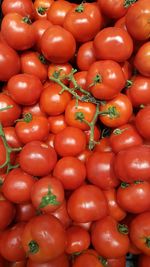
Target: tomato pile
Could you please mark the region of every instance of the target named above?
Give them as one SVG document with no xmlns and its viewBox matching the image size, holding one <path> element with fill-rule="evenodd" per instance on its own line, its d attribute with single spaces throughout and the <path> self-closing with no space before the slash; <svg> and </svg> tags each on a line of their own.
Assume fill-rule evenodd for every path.
<svg viewBox="0 0 150 267">
<path fill-rule="evenodd" d="M 150 261 L 150 38 L 150 0 L 100 0 L 90 3 L 83 2 L 78 4 L 62 0 L 3 0 L 2 5 L 3 18 L 1 23 L 0 40 L 0 80 L 1 84 L 0 97 L 0 267 L 126 267 L 126 254 L 136 255 L 139 267 L 150 267 Z"/>
</svg>

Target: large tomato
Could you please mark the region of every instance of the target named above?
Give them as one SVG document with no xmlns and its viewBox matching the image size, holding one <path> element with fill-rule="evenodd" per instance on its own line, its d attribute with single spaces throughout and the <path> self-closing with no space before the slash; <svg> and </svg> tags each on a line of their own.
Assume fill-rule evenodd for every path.
<svg viewBox="0 0 150 267">
<path fill-rule="evenodd" d="M 136 55 L 134 60 L 134 64 L 137 69 L 143 76 L 150 77 L 150 52 L 149 54 L 150 48 L 150 42 L 147 42 L 143 44 L 138 51 Z"/>
</svg>

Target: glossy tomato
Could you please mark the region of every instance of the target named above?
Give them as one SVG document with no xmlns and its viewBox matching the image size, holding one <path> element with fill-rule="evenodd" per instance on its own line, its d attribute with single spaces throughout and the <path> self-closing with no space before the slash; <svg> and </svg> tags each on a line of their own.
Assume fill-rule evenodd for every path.
<svg viewBox="0 0 150 267">
<path fill-rule="evenodd" d="M 150 77 L 150 52 L 149 54 L 150 48 L 150 42 L 147 42 L 143 44 L 139 49 L 135 57 L 134 64 L 137 69 L 140 73 L 141 74 L 147 77 Z"/>
<path fill-rule="evenodd" d="M 84 71 L 89 69 L 90 65 L 96 61 L 95 53 L 94 52 L 93 41 L 88 41 L 90 42 L 87 42 L 81 45 L 78 50 L 77 55 L 77 65 L 80 70 Z"/>
<path fill-rule="evenodd" d="M 17 13 L 25 17 L 29 16 L 32 20 L 34 17 L 34 8 L 33 4 L 31 0 L 17 0 L 17 3 L 16 0 L 4 0 L 2 3 L 1 9 L 2 7 L 2 12 L 4 16 L 9 13 Z"/>
<path fill-rule="evenodd" d="M 1 231 L 7 228 L 13 220 L 16 213 L 16 210 L 14 205 L 1 194 L 0 195 L 0 229 Z"/>
<path fill-rule="evenodd" d="M 67 127 L 66 121 L 65 120 L 65 116 L 63 115 L 58 115 L 56 116 L 52 116 L 48 117 L 48 119 L 50 130 L 51 133 L 56 134 L 58 133 Z"/>
<path fill-rule="evenodd" d="M 150 140 L 150 130 L 149 126 L 150 114 L 150 106 L 146 106 L 148 107 L 144 107 L 143 109 L 139 110 L 138 114 L 137 114 L 135 119 L 136 127 L 138 131 L 144 139 L 149 140 Z"/>
<path fill-rule="evenodd" d="M 61 255 L 55 259 L 47 262 L 45 263 L 39 263 L 35 262 L 30 259 L 29 259 L 27 263 L 27 267 L 69 267 L 69 262 L 68 258 L 66 254 L 63 254 Z"/>
<path fill-rule="evenodd" d="M 53 2 L 53 0 L 35 0 L 34 3 L 35 14 L 35 18 L 38 20 L 39 19 L 43 19 L 47 18 L 47 14 L 49 9 Z"/>
</svg>

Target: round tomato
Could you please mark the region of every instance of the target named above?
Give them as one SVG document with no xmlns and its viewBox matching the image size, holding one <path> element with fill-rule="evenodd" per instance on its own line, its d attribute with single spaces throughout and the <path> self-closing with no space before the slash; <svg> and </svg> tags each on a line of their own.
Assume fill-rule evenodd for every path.
<svg viewBox="0 0 150 267">
<path fill-rule="evenodd" d="M 22 144 L 16 133 L 15 127 L 4 127 L 3 130 L 4 131 L 6 140 L 8 145 L 13 148 L 18 148 L 22 146 Z"/>
<path fill-rule="evenodd" d="M 149 54 L 150 48 L 150 42 L 147 42 L 141 46 L 138 51 L 136 55 L 134 60 L 134 64 L 137 69 L 143 76 L 150 77 L 150 52 Z"/>
<path fill-rule="evenodd" d="M 88 267 L 102 267 L 104 266 L 99 259 L 97 255 L 95 256 L 94 254 L 87 252 L 86 252 L 82 254 L 77 257 L 74 262 L 72 266 L 73 267 L 81 267 L 85 265 Z"/>
<path fill-rule="evenodd" d="M 77 157 L 81 162 L 86 163 L 89 157 L 92 155 L 92 151 L 88 149 L 85 149 L 84 151 L 77 155 Z"/>
<path fill-rule="evenodd" d="M 79 47 L 77 54 L 77 65 L 79 69 L 83 71 L 87 71 L 93 62 L 94 63 L 96 60 L 95 54 L 94 52 L 93 41 L 88 41 L 90 42 L 86 42 Z"/>
<path fill-rule="evenodd" d="M 58 209 L 51 213 L 54 217 L 58 219 L 64 227 L 65 228 L 67 229 L 71 224 L 72 223 L 71 219 L 68 214 L 66 201 L 64 199 L 64 201 Z"/>
<path fill-rule="evenodd" d="M 37 116 L 45 116 L 47 115 L 43 112 L 42 112 L 40 107 L 39 102 L 38 102 L 34 104 L 29 106 L 23 106 L 22 113 L 24 115 L 28 113 L 29 115 L 29 113 L 33 115 L 34 117 L 34 115 Z"/>
<path fill-rule="evenodd" d="M 1 194 L 0 195 L 0 229 L 1 231 L 7 228 L 8 226 L 13 220 L 16 213 L 16 210 L 14 205 Z"/>
<path fill-rule="evenodd" d="M 138 114 L 137 114 L 135 119 L 136 127 L 138 131 L 144 139 L 150 140 L 150 130 L 149 126 L 150 116 L 150 106 L 146 106 L 148 107 L 144 107 L 143 109 L 139 110 Z"/>
<path fill-rule="evenodd" d="M 126 24 L 125 23 L 125 19 L 126 19 L 124 15 L 123 17 L 122 17 L 115 22 L 114 27 L 120 28 L 126 30 L 127 32 Z"/>
<path fill-rule="evenodd" d="M 62 254 L 62 255 L 53 260 L 49 261 L 45 263 L 39 263 L 35 262 L 30 259 L 28 260 L 27 265 L 26 267 L 69 267 L 69 262 L 68 258 L 66 254 Z"/>
<path fill-rule="evenodd" d="M 37 215 L 37 211 L 36 210 L 32 204 L 33 203 L 28 202 L 27 203 L 17 204 L 16 206 L 16 210 L 15 221 L 18 222 L 28 222 L 29 220 Z"/>
<path fill-rule="evenodd" d="M 36 20 L 41 19 L 45 19 L 47 18 L 47 14 L 49 9 L 53 2 L 53 0 L 35 0 L 34 2 L 35 16 Z"/>
<path fill-rule="evenodd" d="M 17 0 L 17 3 L 16 0 L 4 0 L 2 3 L 1 9 L 2 7 L 2 12 L 4 16 L 9 13 L 17 13 L 23 16 L 23 17 L 27 17 L 28 15 L 32 20 L 34 17 L 34 9 L 33 4 L 31 0 Z"/>
<path fill-rule="evenodd" d="M 61 80 L 61 75 L 62 77 L 71 73 L 72 69 L 72 67 L 70 63 L 58 64 L 51 63 L 48 68 L 48 77 L 51 77 L 56 74 L 59 73 L 59 77 L 60 79 L 64 84 L 68 84 L 69 83 L 68 79 L 64 79 L 62 78 Z M 58 2 L 53 2 L 56 3 Z"/>
<path fill-rule="evenodd" d="M 109 267 L 117 267 L 115 266 L 120 267 L 126 267 L 126 257 L 125 256 L 117 259 L 108 259 L 107 262 Z"/>
<path fill-rule="evenodd" d="M 65 120 L 65 116 L 63 115 L 58 115 L 56 116 L 52 116 L 48 117 L 48 119 L 50 130 L 51 133 L 56 134 L 58 133 L 67 127 L 66 121 Z"/>
</svg>

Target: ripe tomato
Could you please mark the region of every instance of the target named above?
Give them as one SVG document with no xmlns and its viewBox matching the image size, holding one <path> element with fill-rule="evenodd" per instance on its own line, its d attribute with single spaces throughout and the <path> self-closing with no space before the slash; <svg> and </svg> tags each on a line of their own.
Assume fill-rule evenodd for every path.
<svg viewBox="0 0 150 267">
<path fill-rule="evenodd" d="M 132 64 L 127 61 L 120 63 L 120 65 L 124 74 L 126 80 L 132 79 L 131 78 L 133 70 L 133 66 L 131 65 Z"/>
<path fill-rule="evenodd" d="M 27 261 L 25 260 L 22 261 L 10 262 L 9 262 L 5 265 L 8 267 L 26 267 Z"/>
<path fill-rule="evenodd" d="M 30 24 L 30 20 L 28 17 L 24 17 L 21 15 L 17 13 L 9 13 L 3 18 L 2 22 L 1 27 L 2 36 L 3 34 L 4 38 L 8 44 L 9 45 L 16 50 L 25 50 L 31 48 L 35 44 L 35 40 L 34 31 L 32 25 Z"/>
<path fill-rule="evenodd" d="M 111 152 L 112 150 L 110 143 L 110 138 L 109 137 L 105 137 L 101 139 L 98 145 L 97 143 L 94 148 L 94 151 L 97 152 Z"/>
<path fill-rule="evenodd" d="M 56 178 L 47 176 L 42 178 L 35 183 L 31 190 L 31 199 L 34 207 L 38 210 L 38 209 L 45 213 L 50 213 L 54 211 L 59 208 L 64 200 L 64 189 L 60 181 L 57 179 Z"/>
<path fill-rule="evenodd" d="M 58 64 L 62 63 L 66 63 L 74 56 L 76 49 L 76 42 L 72 34 L 72 33 L 60 26 L 56 25 L 54 25 L 46 30 L 42 36 L 41 41 L 41 49 L 43 54 L 46 58 L 47 59 L 53 63 L 57 63 Z M 61 46 L 61 50 L 60 48 Z"/>
<path fill-rule="evenodd" d="M 43 112 L 42 112 L 38 101 L 37 103 L 29 106 L 23 106 L 22 113 L 24 115 L 28 113 L 29 115 L 29 113 L 33 115 L 34 117 L 34 115 L 37 116 L 45 116 L 46 118 L 46 114 Z"/>
<path fill-rule="evenodd" d="M 27 265 L 26 267 L 69 267 L 69 262 L 68 258 L 66 254 L 62 254 L 61 256 L 57 257 L 57 258 L 52 260 L 45 263 L 39 263 L 35 262 L 30 259 L 28 260 Z"/>
<path fill-rule="evenodd" d="M 16 213 L 16 211 L 15 206 L 0 193 L 0 231 L 1 231 L 7 228 L 13 220 Z"/>
<path fill-rule="evenodd" d="M 67 105 L 71 99 L 71 96 L 69 92 L 66 92 L 66 91 L 61 94 L 60 93 L 61 89 L 62 89 L 60 85 L 54 83 L 50 83 L 43 91 L 40 98 L 40 104 L 41 110 L 48 114 L 48 115 L 53 116 L 58 115 L 64 112 Z"/>
<path fill-rule="evenodd" d="M 39 262 L 44 262 L 52 260 L 56 258 L 62 254 L 64 252 L 66 243 L 66 236 L 65 231 L 61 223 L 55 218 L 51 215 L 40 215 L 40 216 L 32 218 L 26 225 L 22 236 L 22 241 L 23 247 L 26 253 L 28 253 L 29 259 L 30 259 L 38 263 Z"/>
<path fill-rule="evenodd" d="M 4 127 L 3 130 L 4 131 L 6 140 L 9 146 L 13 148 L 18 148 L 22 146 L 22 144 L 17 135 L 15 129 L 15 127 Z"/>
<path fill-rule="evenodd" d="M 150 256 L 149 256 L 142 254 L 141 254 L 138 259 L 138 267 L 150 267 Z"/>
<path fill-rule="evenodd" d="M 60 132 L 56 134 L 54 142 L 54 146 L 56 151 L 59 155 L 63 157 L 68 156 L 75 156 L 82 152 L 86 147 L 86 137 L 85 133 L 81 130 L 77 128 L 68 126 Z"/>
<path fill-rule="evenodd" d="M 138 51 L 135 57 L 134 64 L 137 69 L 143 76 L 150 77 L 150 52 L 149 54 L 150 48 L 150 42 L 147 42 L 143 44 Z"/>
<path fill-rule="evenodd" d="M 94 96 L 95 97 L 101 100 L 109 100 L 113 98 L 124 88 L 126 81 L 122 70 L 120 65 L 116 62 L 111 60 L 100 60 L 102 61 L 97 61 L 93 63 L 90 67 L 88 71 L 87 78 L 87 86 L 91 92 Z"/>
<path fill-rule="evenodd" d="M 28 222 L 29 220 L 37 215 L 37 211 L 36 210 L 33 206 L 32 203 L 28 202 L 27 203 L 17 204 L 16 206 L 16 210 L 15 221 L 18 222 Z"/>
<path fill-rule="evenodd" d="M 19 158 L 20 165 L 23 171 L 24 171 L 31 175 L 36 176 L 42 176 L 47 175 L 51 172 L 55 165 L 57 161 L 57 156 L 55 150 L 51 147 L 45 143 L 38 141 L 34 141 L 30 142 L 25 145 L 20 153 Z"/>
<path fill-rule="evenodd" d="M 10 95 L 15 102 L 22 105 L 31 105 L 37 102 L 40 96 L 43 89 L 42 84 L 39 78 L 33 75 L 24 73 L 25 74 L 19 74 L 12 77 L 8 82 L 7 88 Z M 36 91 L 35 89 L 36 87 Z"/>
<path fill-rule="evenodd" d="M 56 164 L 53 173 L 54 176 L 60 180 L 63 185 L 64 189 L 73 190 L 80 186 L 84 181 L 86 177 L 86 169 L 84 164 L 78 159 L 74 157 L 62 157 Z"/>
<path fill-rule="evenodd" d="M 53 148 L 54 148 L 54 144 L 55 134 L 52 134 L 50 133 L 46 141 L 45 142 L 46 144 Z"/>
<path fill-rule="evenodd" d="M 126 24 L 125 23 L 125 19 L 126 19 L 124 15 L 123 17 L 122 17 L 115 22 L 114 27 L 120 28 L 126 30 L 127 32 Z"/>
<path fill-rule="evenodd" d="M 0 250 L 0 252 L 3 258 L 9 261 L 21 261 L 25 259 L 26 258 L 26 254 L 23 248 L 21 240 L 23 232 L 24 232 L 25 224 L 25 223 L 21 222 L 23 223 L 18 223 L 7 229 L 1 233 Z"/>
<path fill-rule="evenodd" d="M 125 21 L 127 29 L 129 33 L 134 39 L 139 40 L 145 40 L 149 39 L 150 33 L 150 28 L 149 24 L 150 16 L 150 11 L 149 0 L 143 0 L 137 2 L 129 8 L 128 12 L 127 12 Z"/>
<path fill-rule="evenodd" d="M 136 127 L 138 131 L 141 135 L 143 137 L 148 140 L 150 140 L 150 131 L 149 127 L 150 113 L 150 106 L 148 106 L 144 108 L 140 110 L 139 110 L 138 114 L 137 114 L 135 119 Z"/>
<path fill-rule="evenodd" d="M 51 213 L 54 217 L 58 219 L 64 227 L 65 228 L 67 229 L 71 224 L 72 223 L 71 219 L 68 214 L 66 201 L 64 199 L 64 201 L 58 209 Z"/>
<path fill-rule="evenodd" d="M 97 59 L 112 60 L 119 62 L 122 62 L 129 59 L 132 54 L 133 50 L 133 43 L 132 39 L 128 33 L 123 29 L 115 27 L 107 27 L 99 32 L 96 36 L 93 43 L 95 54 Z"/>
<path fill-rule="evenodd" d="M 20 59 L 18 54 L 17 54 L 15 50 L 14 50 L 6 44 L 1 42 L 0 43 L 0 81 L 7 81 L 14 75 L 18 74 L 20 71 Z"/>
<path fill-rule="evenodd" d="M 108 212 L 108 208 L 106 199 L 105 198 L 104 194 L 101 189 L 96 186 L 92 185 L 83 185 L 73 191 L 68 201 L 68 203 L 67 207 L 69 215 L 74 221 L 84 223 L 97 220 L 102 218 L 106 216 Z"/>
<path fill-rule="evenodd" d="M 115 266 L 120 267 L 126 267 L 126 257 L 125 256 L 117 259 L 108 259 L 107 262 L 109 267 L 117 267 Z"/>
<path fill-rule="evenodd" d="M 109 127 L 118 127 L 128 122 L 132 114 L 132 106 L 131 102 L 127 96 L 123 94 L 119 93 L 116 97 L 109 101 L 105 104 L 100 106 L 100 110 L 101 114 L 99 117 L 100 121 L 105 125 Z"/>
<path fill-rule="evenodd" d="M 88 252 L 84 252 L 86 253 L 81 254 L 76 258 L 74 263 L 73 263 L 72 267 L 81 267 L 85 265 L 87 266 L 85 267 L 102 267 L 104 266 L 100 261 L 97 255 L 96 257 L 94 254 Z"/>
<path fill-rule="evenodd" d="M 72 67 L 70 63 L 58 64 L 51 63 L 48 68 L 48 77 L 53 77 L 54 74 L 59 73 L 60 77 L 59 77 L 61 81 L 65 84 L 68 84 L 69 83 L 68 79 L 61 79 L 61 75 L 63 77 L 65 75 L 67 75 L 71 73 L 72 69 Z M 57 3 L 57 2 L 53 2 L 56 3 Z M 57 1 L 59 2 L 61 1 Z"/>
<path fill-rule="evenodd" d="M 92 151 L 88 149 L 85 149 L 84 151 L 77 155 L 77 157 L 81 162 L 86 163 L 86 162 L 90 156 L 91 154 L 92 156 Z"/>
<path fill-rule="evenodd" d="M 106 190 L 115 187 L 119 184 L 119 181 L 115 175 L 113 169 L 113 162 L 115 157 L 114 153 L 110 152 L 93 152 L 93 153 L 88 159 L 86 163 L 87 175 L 88 180 L 93 184 L 94 184 L 104 190 Z"/>
<path fill-rule="evenodd" d="M 124 182 L 131 183 L 135 181 L 146 181 L 150 179 L 150 147 L 145 145 L 139 145 L 137 146 L 128 148 L 128 149 L 120 151 L 115 157 L 114 164 L 115 171 L 117 176 L 120 180 Z"/>
<path fill-rule="evenodd" d="M 56 134 L 58 133 L 67 127 L 66 121 L 65 120 L 65 116 L 63 115 L 58 115 L 56 116 L 52 116 L 48 117 L 48 119 L 50 130 L 51 133 Z"/>
<path fill-rule="evenodd" d="M 75 73 L 74 76 L 75 79 L 78 86 L 85 90 L 86 90 L 88 89 L 86 85 L 87 75 L 87 71 L 79 71 Z M 74 88 L 74 86 L 72 82 L 70 82 L 69 86 L 70 88 Z M 78 91 L 76 91 L 78 95 L 83 95 L 83 93 L 77 90 Z"/>
<path fill-rule="evenodd" d="M 16 3 L 16 0 L 4 0 L 2 3 L 1 9 L 2 7 L 2 12 L 4 16 L 9 13 L 17 13 L 23 16 L 23 17 L 27 17 L 28 15 L 32 20 L 34 17 L 34 9 L 33 4 L 31 0 L 18 0 Z"/>
<path fill-rule="evenodd" d="M 94 52 L 93 41 L 88 41 L 90 42 L 86 42 L 79 47 L 77 54 L 77 65 L 79 69 L 83 71 L 87 71 L 93 62 L 94 63 L 96 60 L 95 54 Z"/>
<path fill-rule="evenodd" d="M 36 20 L 41 19 L 45 19 L 47 18 L 47 14 L 49 9 L 53 2 L 53 0 L 35 0 L 34 3 L 35 14 L 35 18 Z"/>
<path fill-rule="evenodd" d="M 101 219 L 95 223 L 92 229 L 91 237 L 93 246 L 96 251 L 102 256 L 109 259 L 114 258 L 119 258 L 125 256 L 128 251 L 129 247 L 129 239 L 127 234 L 128 230 L 126 226 L 119 224 L 118 223 L 115 219 L 110 216 L 106 216 L 106 217 Z"/>
</svg>

